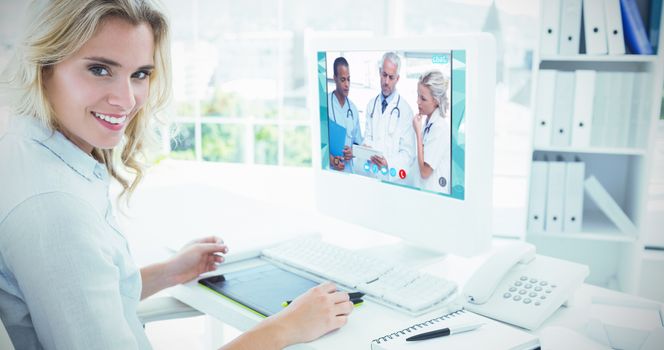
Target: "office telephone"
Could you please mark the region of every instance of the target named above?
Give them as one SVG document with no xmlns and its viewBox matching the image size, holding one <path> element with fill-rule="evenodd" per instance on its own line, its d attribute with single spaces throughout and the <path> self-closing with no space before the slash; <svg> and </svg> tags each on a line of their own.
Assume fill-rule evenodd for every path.
<svg viewBox="0 0 664 350">
<path fill-rule="evenodd" d="M 550 257 L 535 254 L 535 246 L 520 242 L 503 248 L 487 260 L 466 284 L 464 290 L 465 308 L 473 312 L 531 330 L 536 329 L 564 303 L 570 298 L 575 290 L 585 279 L 590 272 L 587 266 Z"/>
</svg>

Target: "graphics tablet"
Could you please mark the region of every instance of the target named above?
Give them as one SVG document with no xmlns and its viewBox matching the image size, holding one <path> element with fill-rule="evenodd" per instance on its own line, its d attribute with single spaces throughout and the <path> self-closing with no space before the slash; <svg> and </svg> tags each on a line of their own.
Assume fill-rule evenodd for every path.
<svg viewBox="0 0 664 350">
<path fill-rule="evenodd" d="M 243 270 L 210 277 L 199 280 L 200 284 L 263 317 L 267 317 L 277 313 L 283 309 L 282 303 L 296 298 L 319 283 L 280 268 L 272 264 L 267 264 Z"/>
</svg>

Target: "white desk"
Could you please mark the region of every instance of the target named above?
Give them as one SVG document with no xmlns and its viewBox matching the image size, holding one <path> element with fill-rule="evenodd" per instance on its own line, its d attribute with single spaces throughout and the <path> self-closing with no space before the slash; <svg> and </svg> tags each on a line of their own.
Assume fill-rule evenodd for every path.
<svg viewBox="0 0 664 350">
<path fill-rule="evenodd" d="M 193 238 L 211 234 L 220 234 L 233 249 L 246 249 L 257 242 L 267 242 L 282 239 L 295 232 L 319 231 L 325 241 L 347 247 L 364 249 L 373 253 L 382 251 L 404 261 L 412 261 L 412 256 L 407 258 L 397 256 L 402 250 L 390 250 L 400 240 L 348 224 L 316 215 L 311 208 L 313 200 L 308 191 L 306 175 L 303 179 L 291 179 L 301 187 L 304 182 L 304 189 L 297 193 L 288 192 L 287 186 L 276 189 L 265 183 L 258 185 L 260 190 L 268 190 L 287 195 L 290 200 L 299 204 L 299 209 L 289 205 L 275 206 L 238 195 L 231 190 L 192 183 L 185 183 L 174 186 L 167 181 L 153 183 L 138 191 L 129 210 L 130 217 L 119 220 L 124 226 L 137 261 L 141 265 L 162 259 L 170 253 L 154 243 L 159 242 L 166 246 L 176 246 Z M 355 309 L 346 326 L 313 342 L 292 347 L 298 349 L 345 349 L 368 348 L 372 339 L 441 314 L 441 310 L 414 318 L 367 300 L 361 307 Z M 262 320 L 258 316 L 202 288 L 193 280 L 187 284 L 171 288 L 167 292 L 182 301 L 240 330 L 247 330 Z M 624 294 L 584 284 L 576 293 L 569 307 L 560 308 L 544 325 L 563 325 L 569 328 L 581 330 L 588 319 L 586 309 L 593 296 L 630 297 Z M 466 281 L 488 256 L 489 252 L 481 256 L 466 258 L 448 255 L 443 259 L 415 260 L 416 263 L 427 263 L 423 270 L 429 273 L 441 275 L 458 283 L 461 288 Z M 292 174 L 285 173 L 279 181 L 289 178 Z M 240 262 L 224 268 L 231 268 L 248 262 Z M 262 177 L 257 174 L 252 174 L 253 179 Z M 233 184 L 225 184 L 235 189 Z"/>
</svg>

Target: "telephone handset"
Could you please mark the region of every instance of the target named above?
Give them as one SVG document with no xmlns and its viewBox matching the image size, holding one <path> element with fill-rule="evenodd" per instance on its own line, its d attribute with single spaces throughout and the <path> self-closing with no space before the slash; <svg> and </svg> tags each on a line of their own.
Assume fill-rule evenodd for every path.
<svg viewBox="0 0 664 350">
<path fill-rule="evenodd" d="M 535 247 L 527 243 L 520 242 L 504 247 L 485 262 L 466 284 L 464 289 L 465 309 L 527 329 L 536 329 L 568 299 L 589 274 L 588 266 L 535 254 Z"/>
</svg>

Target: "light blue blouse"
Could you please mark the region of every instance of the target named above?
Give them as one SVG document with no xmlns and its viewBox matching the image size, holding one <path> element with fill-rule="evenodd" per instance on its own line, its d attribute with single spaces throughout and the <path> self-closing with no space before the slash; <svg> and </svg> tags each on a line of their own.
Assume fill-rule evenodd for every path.
<svg viewBox="0 0 664 350">
<path fill-rule="evenodd" d="M 32 117 L 12 117 L 5 134 L 0 139 L 0 315 L 16 349 L 147 349 L 151 348 L 136 312 L 141 292 L 140 270 L 133 263 L 126 240 L 116 224 L 108 194 L 109 176 L 106 168 L 73 144 L 60 133 L 52 131 Z"/>
</svg>

